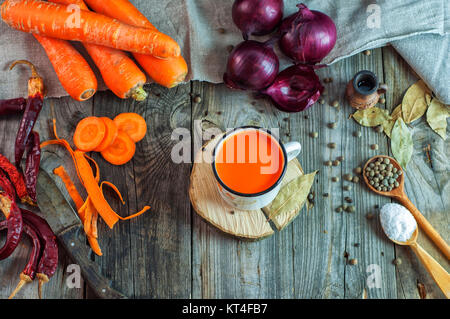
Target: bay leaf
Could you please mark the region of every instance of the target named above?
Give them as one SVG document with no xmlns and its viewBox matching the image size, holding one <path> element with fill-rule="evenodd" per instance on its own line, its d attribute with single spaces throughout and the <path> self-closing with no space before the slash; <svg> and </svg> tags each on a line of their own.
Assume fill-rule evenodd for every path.
<svg viewBox="0 0 450 319">
<path fill-rule="evenodd" d="M 404 96 L 402 102 L 402 116 L 405 123 L 410 123 L 420 118 L 424 115 L 426 111 L 428 106 L 427 101 L 431 96 L 431 92 L 423 81 L 419 80 L 410 87 L 409 87 Z M 427 99 L 427 95 L 429 96 Z"/>
<path fill-rule="evenodd" d="M 402 105 L 400 104 L 393 110 L 390 116 L 390 119 L 387 120 L 381 124 L 383 127 L 384 132 L 390 139 L 391 135 L 392 129 L 397 119 L 402 116 Z"/>
<path fill-rule="evenodd" d="M 308 195 L 313 184 L 315 175 L 316 175 L 317 171 L 306 175 L 300 176 L 291 181 L 287 184 L 283 186 L 275 199 L 267 206 L 264 209 L 269 219 L 273 219 L 280 214 L 286 212 L 290 212 L 296 210 L 300 210 L 306 202 Z"/>
<path fill-rule="evenodd" d="M 392 129 L 391 136 L 391 149 L 394 157 L 399 163 L 404 170 L 406 167 L 411 158 L 413 151 L 413 146 L 412 135 L 402 118 L 398 118 L 395 123 Z"/>
<path fill-rule="evenodd" d="M 352 114 L 353 119 L 361 125 L 363 126 L 370 127 L 381 125 L 382 123 L 390 118 L 389 114 L 387 110 L 376 107 L 372 107 L 367 109 L 361 110 L 359 110 Z"/>
<path fill-rule="evenodd" d="M 428 123 L 433 130 L 445 140 L 446 138 L 447 123 L 447 119 L 450 115 L 450 111 L 449 107 L 441 103 L 437 99 L 433 99 L 431 102 L 426 114 L 426 118 Z"/>
</svg>

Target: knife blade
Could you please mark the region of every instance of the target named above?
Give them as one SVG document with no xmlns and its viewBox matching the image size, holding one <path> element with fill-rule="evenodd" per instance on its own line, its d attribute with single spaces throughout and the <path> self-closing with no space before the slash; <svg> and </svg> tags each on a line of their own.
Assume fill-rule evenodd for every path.
<svg viewBox="0 0 450 319">
<path fill-rule="evenodd" d="M 90 287 L 99 298 L 116 299 L 123 299 L 128 297 L 110 287 L 112 283 L 101 274 L 99 266 L 89 258 L 90 250 L 86 242 L 82 223 L 77 214 L 61 192 L 52 176 L 53 169 L 60 165 L 63 161 L 53 153 L 43 152 L 41 158 L 41 169 L 38 176 L 37 185 L 37 203 L 43 217 L 45 218 L 62 245 L 68 253 L 73 261 L 80 266 L 80 270 L 84 279 Z"/>
</svg>

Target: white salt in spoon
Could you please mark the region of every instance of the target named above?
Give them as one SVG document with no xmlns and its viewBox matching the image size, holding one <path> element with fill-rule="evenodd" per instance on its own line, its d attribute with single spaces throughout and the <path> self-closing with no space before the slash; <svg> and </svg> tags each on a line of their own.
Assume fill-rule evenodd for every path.
<svg viewBox="0 0 450 319">
<path fill-rule="evenodd" d="M 418 233 L 418 229 L 417 224 L 414 218 L 406 208 L 398 204 L 390 203 L 383 206 L 381 210 L 380 219 L 383 230 L 390 240 L 399 245 L 405 245 L 410 246 L 431 276 L 447 298 L 448 300 L 450 297 L 450 276 L 448 272 L 430 255 L 417 243 Z M 402 218 L 394 218 L 388 208 L 393 208 L 392 212 L 404 209 Z M 403 239 L 412 231 L 413 231 L 409 239 L 403 240 L 395 240 L 400 238 Z M 405 215 L 406 213 L 410 215 L 411 219 Z M 397 224 L 391 225 L 397 222 Z"/>
</svg>

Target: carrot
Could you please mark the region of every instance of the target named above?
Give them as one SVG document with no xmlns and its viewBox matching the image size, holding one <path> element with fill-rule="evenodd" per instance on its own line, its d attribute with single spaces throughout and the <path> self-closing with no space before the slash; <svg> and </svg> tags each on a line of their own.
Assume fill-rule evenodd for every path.
<svg viewBox="0 0 450 319">
<path fill-rule="evenodd" d="M 98 240 L 94 237 L 90 235 L 87 235 L 87 238 L 92 250 L 96 255 L 101 256 L 102 256 L 102 252 L 98 243 Z"/>
<path fill-rule="evenodd" d="M 162 58 L 176 57 L 180 55 L 180 47 L 172 38 L 156 30 L 134 27 L 105 16 L 90 11 L 80 10 L 74 13 L 68 6 L 36 0 L 5 0 L 1 7 L 2 19 L 10 26 L 18 30 L 65 40 L 72 40 L 101 45 L 127 51 L 152 55 Z"/>
<path fill-rule="evenodd" d="M 83 183 L 90 198 L 95 208 L 107 225 L 112 229 L 114 225 L 119 219 L 123 220 L 127 220 L 138 216 L 142 214 L 151 207 L 146 206 L 140 211 L 132 215 L 126 217 L 122 217 L 112 210 L 110 206 L 103 196 L 103 195 L 93 175 L 92 169 L 84 156 L 83 152 L 77 150 L 74 153 L 76 164 L 83 180 Z"/>
<path fill-rule="evenodd" d="M 97 80 L 94 73 L 89 65 L 79 52 L 67 41 L 45 37 L 35 34 L 34 36 L 44 49 L 50 61 L 61 84 L 67 93 L 74 99 L 78 101 L 85 101 L 94 95 L 97 90 Z"/>
<path fill-rule="evenodd" d="M 140 115 L 136 113 L 121 113 L 114 118 L 114 122 L 120 131 L 124 131 L 134 142 L 138 142 L 144 138 L 147 132 L 147 125 L 144 118 Z"/>
<path fill-rule="evenodd" d="M 146 100 L 147 94 L 143 88 L 143 86 L 146 82 L 146 77 L 145 75 L 136 64 L 126 53 L 122 51 L 93 44 L 84 43 L 84 46 L 99 70 L 105 83 L 110 90 L 119 97 L 123 99 L 131 97 L 139 101 Z M 78 5 L 81 10 L 90 11 L 83 0 L 50 0 L 50 2 L 66 5 Z"/>
<path fill-rule="evenodd" d="M 100 119 L 96 117 L 86 117 L 77 124 L 73 138 L 74 143 L 76 147 L 80 150 L 84 152 L 88 152 L 93 150 L 99 146 L 103 140 L 106 134 L 106 127 L 105 122 Z"/>
<path fill-rule="evenodd" d="M 118 129 L 114 121 L 109 118 L 105 117 L 101 117 L 100 119 L 104 122 L 106 129 L 106 133 L 104 138 L 102 141 L 93 151 L 97 152 L 101 152 L 107 148 L 113 143 L 116 138 L 118 134 Z"/>
<path fill-rule="evenodd" d="M 136 146 L 134 141 L 123 131 L 119 131 L 118 135 L 113 144 L 100 153 L 105 160 L 114 165 L 121 165 L 126 163 L 131 160 L 135 153 Z"/>
<path fill-rule="evenodd" d="M 106 185 L 113 189 L 115 191 L 119 198 L 123 205 L 124 203 L 125 205 L 125 201 L 124 201 L 122 196 L 120 192 L 115 185 L 109 182 L 105 181 L 103 181 L 100 185 L 100 187 L 103 195 L 103 185 Z"/>
<path fill-rule="evenodd" d="M 64 184 L 67 190 L 77 209 L 78 210 L 82 207 L 84 202 L 76 188 L 70 177 L 67 173 L 63 166 L 58 167 L 53 170 L 54 174 L 60 177 Z"/>
<path fill-rule="evenodd" d="M 172 58 L 163 60 L 152 56 L 135 53 L 134 57 L 151 78 L 157 83 L 169 88 L 173 87 L 184 81 L 185 78 L 188 72 L 188 67 L 186 62 L 182 56 Z M 86 3 L 95 11 L 133 26 L 156 30 L 153 24 L 132 4 L 127 0 L 111 0 L 107 1 L 101 0 L 85 0 Z"/>
</svg>

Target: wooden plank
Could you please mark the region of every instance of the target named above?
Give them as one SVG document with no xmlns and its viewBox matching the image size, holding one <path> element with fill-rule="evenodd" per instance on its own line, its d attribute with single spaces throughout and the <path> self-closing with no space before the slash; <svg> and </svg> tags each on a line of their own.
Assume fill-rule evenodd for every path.
<svg viewBox="0 0 450 319">
<path fill-rule="evenodd" d="M 447 242 L 450 242 L 450 234 L 448 230 L 450 201 L 448 187 L 449 183 L 448 174 L 450 167 L 448 159 L 450 155 L 450 139 L 444 141 L 428 127 L 425 116 L 409 125 L 413 135 L 414 149 L 411 161 L 408 165 L 405 177 L 405 191 L 410 199 Z M 418 281 L 423 284 L 427 292 L 427 298 L 445 298 L 423 266 L 408 247 L 396 246 L 396 257 L 402 259 L 402 264 L 397 269 L 398 294 L 399 298 L 420 298 L 417 286 Z M 403 59 L 390 47 L 383 48 L 385 77 L 391 93 L 387 95 L 387 104 L 391 110 L 400 103 L 407 88 L 418 80 L 418 78 Z M 450 265 L 448 261 L 436 248 L 425 235 L 420 233 L 418 242 L 449 271 Z M 431 145 L 429 153 L 431 161 L 429 163 L 426 151 L 427 145 Z"/>
<path fill-rule="evenodd" d="M 54 103 L 59 130 L 61 136 L 67 136 L 67 129 L 74 125 L 78 119 L 90 113 L 92 106 L 92 102 L 79 103 L 74 101 L 70 98 L 64 98 L 60 99 L 49 99 L 45 100 L 44 106 L 35 128 L 40 134 L 41 140 L 46 140 L 53 137 L 53 133 L 49 129 L 50 107 L 50 103 Z M 0 261 L 0 299 L 7 298 L 19 281 L 19 274 L 23 269 L 27 261 L 31 243 L 28 239 L 24 239 L 10 258 Z M 67 275 L 66 270 L 68 265 L 73 263 L 67 256 L 64 250 L 60 246 L 59 253 L 59 263 L 57 271 L 48 284 L 43 287 L 43 298 L 48 299 L 71 298 L 69 299 L 83 298 L 85 289 L 85 285 L 82 279 L 80 289 L 74 288 L 70 288 L 66 285 Z M 9 116 L 0 118 L 0 139 L 2 142 L 0 152 L 9 158 L 13 160 L 15 135 L 19 126 L 20 116 Z M 15 298 L 22 299 L 38 299 L 37 282 L 34 282 L 24 287 Z M 0 237 L 0 242 L 5 238 L 3 231 Z M 64 151 L 55 149 L 59 153 L 64 154 Z"/>
<path fill-rule="evenodd" d="M 223 234 L 194 214 L 192 231 L 193 277 L 193 298 L 293 298 L 292 233 L 292 227 L 289 226 L 281 232 L 259 242 L 246 242 L 231 238 Z M 231 90 L 222 85 L 215 85 L 203 82 L 193 82 L 192 97 L 201 96 L 201 103 L 193 103 L 193 123 L 198 124 L 191 129 L 198 134 L 207 128 L 216 127 L 223 131 L 227 129 L 245 125 L 256 125 L 268 128 L 279 128 L 283 141 L 288 133 L 287 122 L 282 119 L 287 116 L 278 111 L 266 100 L 254 100 L 249 92 Z M 197 145 L 202 143 L 193 143 Z"/>
<path fill-rule="evenodd" d="M 294 222 L 294 246 L 295 289 L 297 298 L 361 298 L 365 288 L 369 298 L 392 298 L 395 291 L 395 273 L 393 267 L 387 267 L 388 261 L 393 253 L 393 246 L 381 237 L 381 228 L 376 221 L 368 222 L 364 216 L 372 210 L 375 204 L 380 204 L 386 200 L 370 193 L 361 183 L 355 184 L 344 181 L 342 176 L 348 173 L 353 174 L 353 169 L 375 154 L 368 146 L 374 143 L 380 144 L 379 154 L 387 151 L 386 142 L 371 129 L 361 127 L 347 116 L 354 111 L 344 99 L 345 86 L 355 73 L 363 69 L 369 69 L 382 76 L 381 59 L 381 51 L 375 50 L 370 58 L 360 55 L 342 61 L 318 72 L 321 79 L 332 77 L 334 82 L 326 85 L 325 104 L 315 106 L 304 112 L 290 115 L 291 138 L 300 141 L 303 145 L 301 161 L 305 172 L 321 169 L 313 190 L 315 194 L 315 207 L 307 213 L 301 214 Z M 367 267 L 373 264 L 380 266 L 383 283 L 381 289 L 366 289 Z M 344 197 L 351 197 L 357 210 L 353 213 L 336 213 L 334 209 L 345 203 Z M 330 160 L 334 160 L 343 155 L 346 159 L 338 166 L 325 167 L 323 163 Z M 358 265 L 349 265 L 343 254 L 348 254 L 349 259 L 358 259 Z M 336 99 L 341 107 L 337 110 L 329 105 Z M 358 138 L 351 135 L 355 131 L 361 131 L 362 137 Z M 314 139 L 309 136 L 309 132 L 318 132 L 318 138 Z M 328 123 L 338 124 L 334 130 L 327 127 Z M 328 143 L 336 143 L 336 149 L 327 148 Z M 350 191 L 343 191 L 344 184 L 352 187 Z M 339 177 L 339 182 L 332 182 L 331 177 Z M 324 197 L 324 192 L 330 196 Z"/>
<path fill-rule="evenodd" d="M 189 298 L 191 291 L 191 257 L 190 210 L 188 191 L 190 164 L 176 164 L 171 159 L 171 150 L 176 141 L 171 140 L 172 129 L 183 127 L 190 130 L 190 101 L 189 97 L 190 83 L 170 90 L 154 85 L 146 87 L 150 94 L 148 99 L 141 104 L 128 100 L 120 100 L 108 92 L 96 94 L 94 112 L 95 116 L 107 116 L 111 118 L 120 113 L 127 112 L 136 112 L 145 117 L 148 127 L 148 132 L 145 138 L 137 144 L 136 154 L 131 162 L 121 166 L 113 166 L 102 159 L 97 153 L 93 157 L 98 160 L 102 174 L 102 180 L 109 180 L 118 186 L 126 202 L 122 207 L 114 195 L 108 196 L 120 215 L 125 216 L 137 211 L 147 204 L 153 207 L 149 212 L 130 221 L 122 221 L 112 230 L 106 229 L 105 225 L 101 226 L 99 238 L 105 256 L 96 257 L 102 269 L 113 281 L 114 287 L 131 297 L 142 298 Z"/>
</svg>

